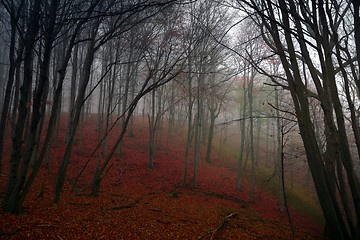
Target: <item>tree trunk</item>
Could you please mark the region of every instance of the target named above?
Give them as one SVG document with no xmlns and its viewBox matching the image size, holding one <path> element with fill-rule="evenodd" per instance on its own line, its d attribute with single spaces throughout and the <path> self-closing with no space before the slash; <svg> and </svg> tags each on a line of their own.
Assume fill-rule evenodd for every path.
<svg viewBox="0 0 360 240">
<path fill-rule="evenodd" d="M 194 187 L 197 187 L 198 181 L 198 166 L 200 158 L 200 149 L 201 139 L 202 121 L 204 117 L 202 114 L 203 114 L 203 98 L 202 93 L 204 77 L 203 74 L 200 74 L 198 87 L 197 90 L 197 113 L 195 118 L 194 127 L 195 134 L 194 137 L 194 166 Z"/>
<path fill-rule="evenodd" d="M 76 88 L 78 64 L 78 59 L 79 45 L 77 44 L 74 49 L 73 54 L 72 62 L 71 81 L 70 91 L 69 106 L 69 111 L 67 132 L 66 135 L 65 142 L 68 142 L 70 134 L 70 129 L 71 120 L 73 117 L 74 110 L 74 106 L 76 94 Z"/>
<path fill-rule="evenodd" d="M 279 185 L 279 208 L 281 212 L 285 212 L 285 192 L 283 178 L 284 180 L 283 155 L 283 135 L 282 130 L 283 126 L 281 124 L 280 113 L 279 90 L 277 86 L 275 86 L 275 100 L 276 122 L 276 126 L 277 132 L 276 136 L 277 144 L 276 159 L 275 173 L 276 171 L 278 175 Z"/>
<path fill-rule="evenodd" d="M 24 4 L 24 0 L 22 0 L 20 4 L 18 9 L 15 11 L 11 5 L 11 19 L 10 23 L 11 23 L 10 41 L 9 52 L 9 63 L 8 78 L 5 91 L 5 95 L 4 100 L 2 105 L 2 109 L 0 123 L 0 176 L 2 172 L 2 165 L 3 149 L 6 126 L 11 101 L 11 94 L 13 86 L 15 75 L 16 69 L 20 66 L 22 55 L 22 50 L 23 46 L 19 46 L 20 50 L 19 49 L 19 54 L 15 60 L 16 31 L 16 30 L 19 19 L 20 13 Z M 20 45 L 24 44 L 20 40 Z M 15 123 L 15 118 L 13 118 L 13 119 Z"/>
<path fill-rule="evenodd" d="M 149 116 L 149 158 L 149 162 L 148 164 L 150 168 L 154 168 L 154 163 L 156 147 L 156 141 L 155 137 L 156 133 L 156 119 L 157 117 L 155 111 L 156 113 L 155 94 L 155 90 L 152 91 L 151 100 L 151 116 Z"/>
<path fill-rule="evenodd" d="M 28 163 L 27 160 L 30 159 L 33 146 L 33 142 L 27 142 L 25 149 L 25 154 L 30 154 L 30 156 L 24 155 L 24 161 L 19 171 L 19 167 L 21 158 L 21 151 L 23 139 L 23 135 L 26 119 L 28 116 L 28 99 L 31 92 L 33 80 L 33 73 L 32 69 L 33 59 L 33 47 L 39 28 L 39 24 L 41 4 L 41 0 L 35 1 L 31 7 L 30 18 L 26 39 L 24 55 L 24 68 L 23 83 L 21 89 L 20 88 L 21 95 L 18 114 L 18 118 L 16 123 L 13 138 L 10 168 L 6 190 L 4 200 L 5 205 L 4 209 L 7 211 L 17 213 L 22 210 L 18 203 L 18 197 L 21 190 L 21 187 L 24 181 Z M 36 131 L 38 116 L 35 111 L 34 123 L 31 127 L 31 131 Z M 35 109 L 36 112 L 38 109 Z"/>
<path fill-rule="evenodd" d="M 82 73 L 82 77 L 80 83 L 77 96 L 74 107 L 74 116 L 71 122 L 71 128 L 69 140 L 66 145 L 66 147 L 61 165 L 59 169 L 56 185 L 54 201 L 56 203 L 58 203 L 60 199 L 60 195 L 63 187 L 66 175 L 68 164 L 69 166 L 70 156 L 71 152 L 74 141 L 77 128 L 79 120 L 81 115 L 86 88 L 89 81 L 91 72 L 91 68 L 94 58 L 96 49 L 95 48 L 95 39 L 100 22 L 99 21 L 92 27 L 91 39 L 88 45 L 87 53 L 85 59 Z"/>
<path fill-rule="evenodd" d="M 210 122 L 208 136 L 207 146 L 207 150 L 205 158 L 206 162 L 211 163 L 211 154 L 213 138 L 215 125 L 216 114 L 215 114 L 214 110 L 210 110 Z"/>
<path fill-rule="evenodd" d="M 125 83 L 123 96 L 122 103 L 122 109 L 121 111 L 124 115 L 126 111 L 129 103 L 129 100 L 130 85 L 131 81 L 134 81 L 134 73 L 137 71 L 134 69 L 138 67 L 137 63 L 130 63 L 135 60 L 134 59 L 134 54 L 135 48 L 134 50 L 135 36 L 135 29 L 131 29 L 129 35 L 130 33 L 130 47 L 128 55 L 128 63 L 126 67 L 125 74 L 124 79 L 125 77 Z M 118 156 L 120 156 L 123 154 L 122 151 L 122 142 L 119 143 L 118 152 Z M 122 130 L 125 123 L 126 119 L 127 118 L 123 117 L 120 124 Z M 131 102 L 133 99 L 130 100 Z"/>
<path fill-rule="evenodd" d="M 250 197 L 250 201 L 255 202 L 255 162 L 254 141 L 254 132 L 253 105 L 253 83 L 255 76 L 254 70 L 251 70 L 249 82 L 248 94 L 249 102 L 249 106 L 250 130 L 249 128 L 250 133 L 249 135 L 250 137 L 249 142 L 250 146 L 251 162 L 251 182 Z"/>
<path fill-rule="evenodd" d="M 185 163 L 182 184 L 184 187 L 186 184 L 186 180 L 188 172 L 189 153 L 191 145 L 192 139 L 192 134 L 193 130 L 192 123 L 193 100 L 192 93 L 192 61 L 190 53 L 190 48 L 189 47 L 188 57 L 187 62 L 188 60 L 188 72 L 187 76 L 188 86 L 188 120 L 187 135 L 187 139 L 185 151 Z"/>
<path fill-rule="evenodd" d="M 243 109 L 240 108 L 240 112 L 242 113 L 240 117 L 240 133 L 241 137 L 240 142 L 240 150 L 239 157 L 237 163 L 237 190 L 240 191 L 241 191 L 241 180 L 242 166 L 244 151 L 245 146 L 246 130 L 246 119 L 247 105 L 247 101 L 246 86 L 246 82 L 244 82 L 243 91 Z"/>
</svg>

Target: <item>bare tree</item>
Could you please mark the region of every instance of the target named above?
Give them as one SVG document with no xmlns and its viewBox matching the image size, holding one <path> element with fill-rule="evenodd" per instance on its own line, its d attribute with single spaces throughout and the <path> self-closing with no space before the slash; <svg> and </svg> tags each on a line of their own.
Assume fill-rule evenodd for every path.
<svg viewBox="0 0 360 240">
<path fill-rule="evenodd" d="M 22 14 L 25 2 L 24 0 L 19 2 L 15 1 L 10 5 L 1 0 L 2 12 L 6 13 L 10 19 L 10 30 L 11 28 L 9 39 L 10 40 L 9 47 L 9 62 L 8 77 L 4 97 L 2 100 L 2 109 L 0 123 L 0 175 L 2 170 L 2 160 L 5 131 L 8 116 L 11 102 L 10 101 L 12 90 L 14 84 L 15 76 L 16 69 L 20 66 L 22 56 L 23 42 L 19 37 L 19 32 L 17 31 L 17 27 L 20 22 L 20 18 L 23 18 Z M 17 52 L 16 47 L 17 41 L 19 44 Z M 18 52 L 18 55 L 15 53 Z M 16 72 L 19 73 L 19 71 Z"/>
<path fill-rule="evenodd" d="M 42 93 L 41 89 L 36 93 L 36 97 L 37 104 L 33 114 L 31 126 L 31 134 L 26 145 L 23 161 L 21 154 L 21 147 L 23 139 L 23 135 L 25 130 L 25 122 L 28 116 L 29 109 L 27 104 L 31 91 L 33 80 L 33 74 L 32 69 L 34 45 L 38 33 L 40 29 L 40 25 L 41 1 L 31 2 L 29 21 L 27 26 L 26 37 L 24 52 L 24 71 L 22 87 L 17 121 L 15 126 L 11 159 L 11 165 L 4 200 L 5 206 L 5 210 L 12 212 L 17 212 L 21 211 L 21 205 L 18 204 L 20 193 L 26 177 L 26 173 L 28 169 L 34 145 L 34 137 L 39 119 L 39 106 Z"/>
<path fill-rule="evenodd" d="M 258 23 L 263 33 L 263 37 L 274 53 L 279 56 L 286 78 L 280 84 L 290 91 L 301 136 L 303 141 L 309 166 L 326 222 L 325 234 L 338 239 L 357 239 L 360 235 L 359 227 L 360 205 L 360 189 L 357 175 L 354 171 L 354 163 L 349 144 L 349 137 L 346 125 L 347 115 L 337 82 L 340 77 L 346 83 L 357 80 L 347 72 L 341 70 L 342 66 L 351 70 L 351 64 L 353 57 L 340 61 L 339 65 L 334 63 L 343 57 L 339 56 L 339 49 L 350 49 L 347 40 L 357 32 L 358 32 L 349 19 L 359 19 L 350 10 L 351 3 L 347 1 L 287 1 L 281 0 L 275 1 L 237 1 L 247 12 L 252 11 L 258 14 L 252 18 Z M 314 99 L 321 103 L 321 110 L 324 115 L 324 134 L 326 143 L 324 151 L 319 145 L 310 112 L 310 99 Z M 344 187 L 339 187 L 346 182 L 351 192 L 349 199 L 352 203 L 353 209 L 345 196 Z M 346 210 L 344 220 L 340 208 L 352 208 L 352 211 Z M 353 131 L 355 135 L 358 127 L 353 123 Z M 341 172 L 344 168 L 347 178 L 343 178 Z M 336 193 L 340 193 L 341 199 L 336 198 Z M 340 54 L 346 55 L 347 50 L 343 50 Z M 358 8 L 358 4 L 354 3 L 354 9 Z M 308 73 L 310 78 L 305 77 Z M 341 46 L 337 50 L 337 45 Z"/>
</svg>

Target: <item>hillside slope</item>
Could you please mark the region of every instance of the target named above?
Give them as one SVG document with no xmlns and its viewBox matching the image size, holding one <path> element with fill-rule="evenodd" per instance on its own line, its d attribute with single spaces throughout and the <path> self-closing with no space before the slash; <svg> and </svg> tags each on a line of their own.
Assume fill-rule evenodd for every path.
<svg viewBox="0 0 360 240">
<path fill-rule="evenodd" d="M 186 187 L 181 186 L 184 166 L 184 146 L 182 137 L 175 137 L 168 145 L 164 136 L 158 146 L 154 169 L 148 168 L 147 128 L 138 123 L 135 132 L 135 137 L 126 136 L 123 147 L 123 156 L 114 158 L 101 186 L 101 191 L 97 197 L 89 196 L 92 173 L 100 156 L 93 157 L 73 191 L 71 191 L 73 181 L 84 165 L 97 141 L 96 123 L 94 119 L 85 125 L 83 144 L 83 148 L 80 152 L 80 145 L 74 146 L 66 184 L 59 204 L 53 204 L 54 190 L 56 179 L 56 169 L 60 163 L 64 146 L 61 140 L 57 147 L 52 149 L 51 159 L 52 167 L 50 172 L 44 165 L 38 176 L 25 203 L 25 213 L 18 216 L 0 212 L 0 239 L 199 239 L 321 239 L 321 228 L 308 217 L 298 212 L 290 211 L 294 224 L 293 232 L 286 217 L 278 212 L 276 199 L 260 187 L 256 188 L 256 203 L 249 202 L 249 182 L 244 178 L 242 192 L 236 192 L 236 172 L 222 160 L 215 160 L 212 164 L 208 164 L 202 159 L 199 166 L 199 185 L 196 189 L 192 185 L 192 158 L 190 158 L 189 175 Z M 6 172 L 0 179 L 1 192 L 3 192 L 6 179 Z M 61 126 L 60 139 L 64 136 L 65 126 Z M 115 140 L 116 132 L 111 136 L 110 144 Z M 3 159 L 9 159 L 8 151 Z"/>
</svg>

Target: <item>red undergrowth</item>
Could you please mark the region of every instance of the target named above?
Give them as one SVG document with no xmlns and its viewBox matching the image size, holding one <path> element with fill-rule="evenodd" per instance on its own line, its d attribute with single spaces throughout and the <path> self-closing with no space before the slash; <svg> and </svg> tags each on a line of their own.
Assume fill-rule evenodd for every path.
<svg viewBox="0 0 360 240">
<path fill-rule="evenodd" d="M 293 233 L 285 215 L 278 212 L 277 199 L 260 187 L 256 187 L 256 199 L 254 203 L 249 202 L 249 180 L 243 179 L 243 192 L 236 191 L 236 171 L 228 166 L 223 159 L 215 159 L 210 165 L 202 158 L 199 166 L 198 187 L 194 188 L 192 184 L 193 174 L 192 157 L 190 160 L 187 186 L 181 187 L 184 164 L 184 139 L 175 134 L 171 143 L 167 144 L 165 135 L 158 144 L 157 154 L 154 169 L 148 168 L 147 128 L 138 117 L 134 137 L 126 136 L 123 147 L 123 156 L 113 158 L 111 167 L 103 179 L 99 195 L 95 197 L 89 195 L 92 174 L 99 159 L 99 154 L 95 155 L 81 177 L 74 191 L 71 191 L 72 183 L 98 141 L 95 118 L 89 120 L 84 129 L 83 148 L 81 152 L 79 144 L 75 144 L 71 157 L 71 161 L 68 172 L 68 180 L 65 185 L 59 205 L 53 203 L 57 169 L 61 161 L 64 145 L 62 140 L 65 130 L 65 123 L 61 128 L 58 145 L 52 149 L 51 160 L 51 172 L 44 166 L 41 170 L 24 205 L 25 212 L 21 215 L 15 215 L 0 211 L 0 239 L 148 239 L 320 239 L 321 228 L 305 215 L 291 210 L 291 214 L 294 224 Z M 0 178 L 1 193 L 3 192 L 6 181 L 6 171 Z M 8 166 L 9 152 L 4 152 L 4 170 Z M 110 137 L 110 147 L 118 132 L 113 132 Z"/>
</svg>

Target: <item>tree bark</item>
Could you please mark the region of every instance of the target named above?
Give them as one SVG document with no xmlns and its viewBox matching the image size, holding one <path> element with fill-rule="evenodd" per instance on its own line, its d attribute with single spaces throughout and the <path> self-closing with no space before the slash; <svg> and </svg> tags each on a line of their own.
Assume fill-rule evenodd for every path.
<svg viewBox="0 0 360 240">
<path fill-rule="evenodd" d="M 14 82 L 15 76 L 15 72 L 18 66 L 20 66 L 21 61 L 20 60 L 22 56 L 22 50 L 19 51 L 20 55 L 15 58 L 16 37 L 16 30 L 22 8 L 24 4 L 24 0 L 22 0 L 19 5 L 18 9 L 14 9 L 13 6 L 10 6 L 10 15 L 12 15 L 10 23 L 11 27 L 10 37 L 9 56 L 9 64 L 8 77 L 5 91 L 5 95 L 4 100 L 2 105 L 2 109 L 0 123 L 0 176 L 2 172 L 2 163 L 3 151 L 4 141 L 6 126 L 7 119 L 8 117 L 11 100 L 11 94 Z M 22 41 L 19 42 L 22 46 Z M 20 50 L 23 47 L 19 46 Z"/>
<path fill-rule="evenodd" d="M 34 45 L 36 37 L 40 28 L 39 23 L 41 7 L 41 0 L 32 2 L 29 25 L 28 26 L 28 30 L 26 34 L 26 38 L 24 54 L 24 68 L 23 83 L 20 90 L 21 94 L 20 102 L 19 106 L 18 117 L 15 128 L 13 138 L 10 168 L 7 184 L 4 200 L 5 205 L 4 209 L 7 211 L 17 213 L 21 211 L 19 207 L 17 198 L 21 189 L 25 177 L 24 172 L 27 165 L 27 159 L 25 159 L 20 171 L 19 166 L 21 162 L 21 151 L 26 118 L 28 117 L 28 99 L 31 92 L 33 80 L 33 74 L 32 69 Z M 32 143 L 27 142 L 25 154 L 29 154 L 32 149 Z M 33 131 L 36 130 L 37 123 L 31 126 Z M 30 158 L 31 156 L 24 155 L 24 158 Z"/>
<path fill-rule="evenodd" d="M 79 120 L 81 115 L 82 109 L 84 102 L 85 93 L 87 85 L 89 81 L 91 72 L 91 68 L 94 58 L 96 49 L 95 46 L 95 40 L 100 22 L 98 21 L 93 27 L 91 31 L 90 41 L 88 45 L 87 52 L 84 62 L 84 65 L 82 71 L 82 77 L 80 80 L 80 84 L 77 96 L 74 107 L 74 116 L 71 122 L 70 128 L 71 127 L 69 139 L 66 145 L 66 147 L 61 165 L 59 169 L 56 185 L 54 201 L 56 203 L 58 203 L 60 199 L 60 195 L 63 187 L 68 165 L 69 165 L 70 157 L 71 152 Z"/>
</svg>

